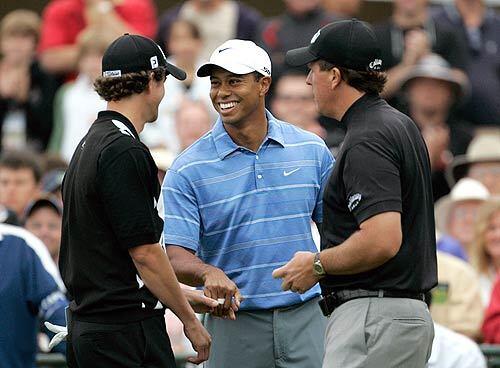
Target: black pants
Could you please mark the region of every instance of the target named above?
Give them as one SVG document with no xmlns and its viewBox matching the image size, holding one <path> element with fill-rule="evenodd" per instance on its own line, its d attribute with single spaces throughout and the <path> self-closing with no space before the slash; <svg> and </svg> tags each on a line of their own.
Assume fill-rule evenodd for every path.
<svg viewBox="0 0 500 368">
<path fill-rule="evenodd" d="M 172 351 L 170 341 L 166 331 L 164 316 L 156 316 L 141 321 L 125 324 L 104 324 L 83 322 L 72 320 L 67 346 L 67 362 L 69 368 L 172 368 L 176 367 L 174 355 Z"/>
</svg>

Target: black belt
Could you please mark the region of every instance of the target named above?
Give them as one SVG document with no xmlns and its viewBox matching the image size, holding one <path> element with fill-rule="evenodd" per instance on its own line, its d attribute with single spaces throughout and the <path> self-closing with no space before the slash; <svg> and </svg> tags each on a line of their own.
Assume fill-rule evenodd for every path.
<svg viewBox="0 0 500 368">
<path fill-rule="evenodd" d="M 358 289 L 354 290 L 342 290 L 333 292 L 325 296 L 318 302 L 323 314 L 327 317 L 331 315 L 334 310 L 344 303 L 354 299 L 373 297 L 404 298 L 414 299 L 418 300 L 425 301 L 425 295 L 422 293 L 416 293 L 400 291 L 369 290 Z"/>
</svg>

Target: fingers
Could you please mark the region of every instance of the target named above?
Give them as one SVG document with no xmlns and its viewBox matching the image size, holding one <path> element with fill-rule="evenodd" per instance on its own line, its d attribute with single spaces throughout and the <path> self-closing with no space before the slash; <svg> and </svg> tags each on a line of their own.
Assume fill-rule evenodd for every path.
<svg viewBox="0 0 500 368">
<path fill-rule="evenodd" d="M 202 348 L 197 352 L 197 356 L 195 357 L 188 357 L 187 360 L 188 361 L 193 364 L 197 365 L 207 360 L 209 356 L 209 348 Z"/>
<path fill-rule="evenodd" d="M 272 272 L 272 277 L 275 278 L 284 278 L 282 277 L 286 276 L 286 265 L 285 265 L 281 267 L 276 269 Z"/>
</svg>

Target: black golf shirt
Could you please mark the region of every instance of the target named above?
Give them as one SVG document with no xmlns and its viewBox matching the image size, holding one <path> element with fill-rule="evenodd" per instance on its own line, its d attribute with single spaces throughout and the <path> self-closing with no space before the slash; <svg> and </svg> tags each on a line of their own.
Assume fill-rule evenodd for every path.
<svg viewBox="0 0 500 368">
<path fill-rule="evenodd" d="M 322 249 L 333 247 L 342 243 L 352 234 L 359 229 L 360 224 L 371 217 L 384 212 L 395 211 L 401 213 L 402 243 L 400 250 L 394 257 L 375 269 L 352 275 L 327 275 L 320 282 L 324 296 L 334 290 L 352 289 L 385 290 L 416 292 L 425 292 L 437 284 L 435 232 L 430 164 L 426 147 L 418 128 L 410 118 L 391 107 L 377 95 L 366 94 L 356 101 L 348 110 L 341 121 L 347 128 L 346 136 L 337 158 L 335 166 L 324 194 L 324 208 Z"/>
<path fill-rule="evenodd" d="M 140 320 L 164 312 L 164 307 L 142 283 L 128 250 L 136 246 L 159 242 L 163 224 L 157 212 L 156 206 L 160 191 L 160 185 L 157 178 L 157 168 L 146 146 L 141 142 L 133 125 L 126 117 L 114 111 L 102 111 L 78 146 L 72 158 L 64 179 L 62 191 L 64 204 L 61 248 L 59 266 L 70 297 L 70 307 L 76 320 L 100 323 L 122 323 Z"/>
</svg>

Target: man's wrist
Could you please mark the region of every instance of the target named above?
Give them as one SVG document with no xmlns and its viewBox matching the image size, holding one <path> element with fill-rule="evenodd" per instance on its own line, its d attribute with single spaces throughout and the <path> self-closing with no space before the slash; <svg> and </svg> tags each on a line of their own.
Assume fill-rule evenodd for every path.
<svg viewBox="0 0 500 368">
<path fill-rule="evenodd" d="M 316 254 L 315 252 L 313 263 L 313 272 L 315 276 L 319 279 L 324 278 L 322 277 L 326 276 L 326 272 L 320 258 L 321 254 L 321 252 L 317 252 Z"/>
</svg>

